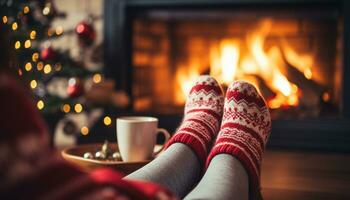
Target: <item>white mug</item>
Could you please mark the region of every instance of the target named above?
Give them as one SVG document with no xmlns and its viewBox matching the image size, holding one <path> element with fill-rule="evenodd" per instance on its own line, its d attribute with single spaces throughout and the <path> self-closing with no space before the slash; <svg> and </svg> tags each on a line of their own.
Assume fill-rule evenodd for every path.
<svg viewBox="0 0 350 200">
<path fill-rule="evenodd" d="M 159 153 L 163 148 L 165 143 L 169 140 L 170 136 L 169 132 L 164 129 L 158 128 L 158 119 L 153 117 L 139 116 L 135 116 L 131 117 L 123 117 L 117 118 L 117 136 L 118 146 L 121 157 L 123 161 L 128 162 L 134 162 L 148 160 L 153 156 Z M 165 142 L 162 147 L 162 148 L 155 152 L 154 149 L 156 142 L 156 137 L 157 133 L 162 133 L 165 137 Z"/>
</svg>

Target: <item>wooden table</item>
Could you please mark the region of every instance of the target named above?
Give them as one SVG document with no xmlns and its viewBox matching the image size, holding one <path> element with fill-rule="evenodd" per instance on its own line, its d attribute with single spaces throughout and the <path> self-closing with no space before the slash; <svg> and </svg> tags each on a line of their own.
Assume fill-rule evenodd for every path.
<svg viewBox="0 0 350 200">
<path fill-rule="evenodd" d="M 262 169 L 262 193 L 265 200 L 303 200 L 309 199 L 326 200 L 350 199 L 350 154 L 335 154 L 297 151 L 297 152 L 272 150 L 265 152 Z"/>
</svg>

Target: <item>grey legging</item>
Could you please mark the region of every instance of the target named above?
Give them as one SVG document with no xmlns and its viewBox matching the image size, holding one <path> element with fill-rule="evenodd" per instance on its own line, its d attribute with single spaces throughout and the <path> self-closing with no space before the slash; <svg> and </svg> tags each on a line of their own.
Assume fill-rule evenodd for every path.
<svg viewBox="0 0 350 200">
<path fill-rule="evenodd" d="M 203 177 L 201 179 L 201 170 L 203 169 L 194 153 L 186 144 L 176 143 L 172 145 L 158 157 L 144 167 L 125 177 L 127 179 L 131 179 L 142 180 L 157 183 L 169 189 L 180 198 L 189 199 L 213 199 L 248 200 L 248 177 L 245 170 L 239 161 L 230 155 L 226 154 L 220 154 L 214 157 L 211 162 Z"/>
</svg>

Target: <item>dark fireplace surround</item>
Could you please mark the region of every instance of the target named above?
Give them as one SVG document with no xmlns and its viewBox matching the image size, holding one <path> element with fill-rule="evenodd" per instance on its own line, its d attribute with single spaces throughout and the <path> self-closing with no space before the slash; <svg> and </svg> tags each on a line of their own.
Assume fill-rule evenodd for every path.
<svg viewBox="0 0 350 200">
<path fill-rule="evenodd" d="M 105 0 L 104 10 L 105 26 L 104 24 L 105 44 L 105 76 L 115 79 L 117 88 L 126 91 L 132 99 L 133 68 L 132 67 L 132 20 L 136 13 L 154 9 L 172 10 L 175 9 L 195 9 L 199 11 L 206 9 L 225 9 L 225 10 L 245 8 L 264 9 L 269 8 L 271 9 L 288 8 L 297 10 L 299 8 L 311 8 L 316 7 L 334 9 L 340 14 L 343 27 L 342 31 L 343 41 L 341 52 L 342 56 L 340 78 L 341 96 L 339 104 L 339 116 L 333 119 L 317 119 L 273 120 L 272 131 L 268 146 L 272 148 L 307 149 L 330 151 L 350 152 L 350 1 L 342 0 L 232 0 L 194 0 L 190 1 L 184 0 Z M 173 132 L 181 120 L 181 115 L 175 114 L 143 113 L 136 113 L 131 106 L 125 111 L 116 113 L 116 117 L 127 114 L 134 115 L 152 115 L 160 118 L 160 127 L 164 127 Z"/>
</svg>

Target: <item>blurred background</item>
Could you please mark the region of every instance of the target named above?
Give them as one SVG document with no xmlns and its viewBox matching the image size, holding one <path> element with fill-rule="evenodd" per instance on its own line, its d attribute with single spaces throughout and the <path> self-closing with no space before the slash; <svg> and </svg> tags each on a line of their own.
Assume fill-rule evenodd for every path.
<svg viewBox="0 0 350 200">
<path fill-rule="evenodd" d="M 37 107 L 42 113 L 50 128 L 52 145 L 58 147 L 64 147 L 87 142 L 98 142 L 107 139 L 115 139 L 115 123 L 110 114 L 112 110 L 121 110 L 129 105 L 129 98 L 125 92 L 115 89 L 115 80 L 104 77 L 103 46 L 103 1 L 94 1 L 90 0 L 84 1 L 10 1 L 1 1 L 1 16 L 2 30 L 9 41 L 10 49 L 2 50 L 9 51 L 12 57 L 11 66 L 18 74 L 24 85 L 31 90 Z"/>
</svg>

